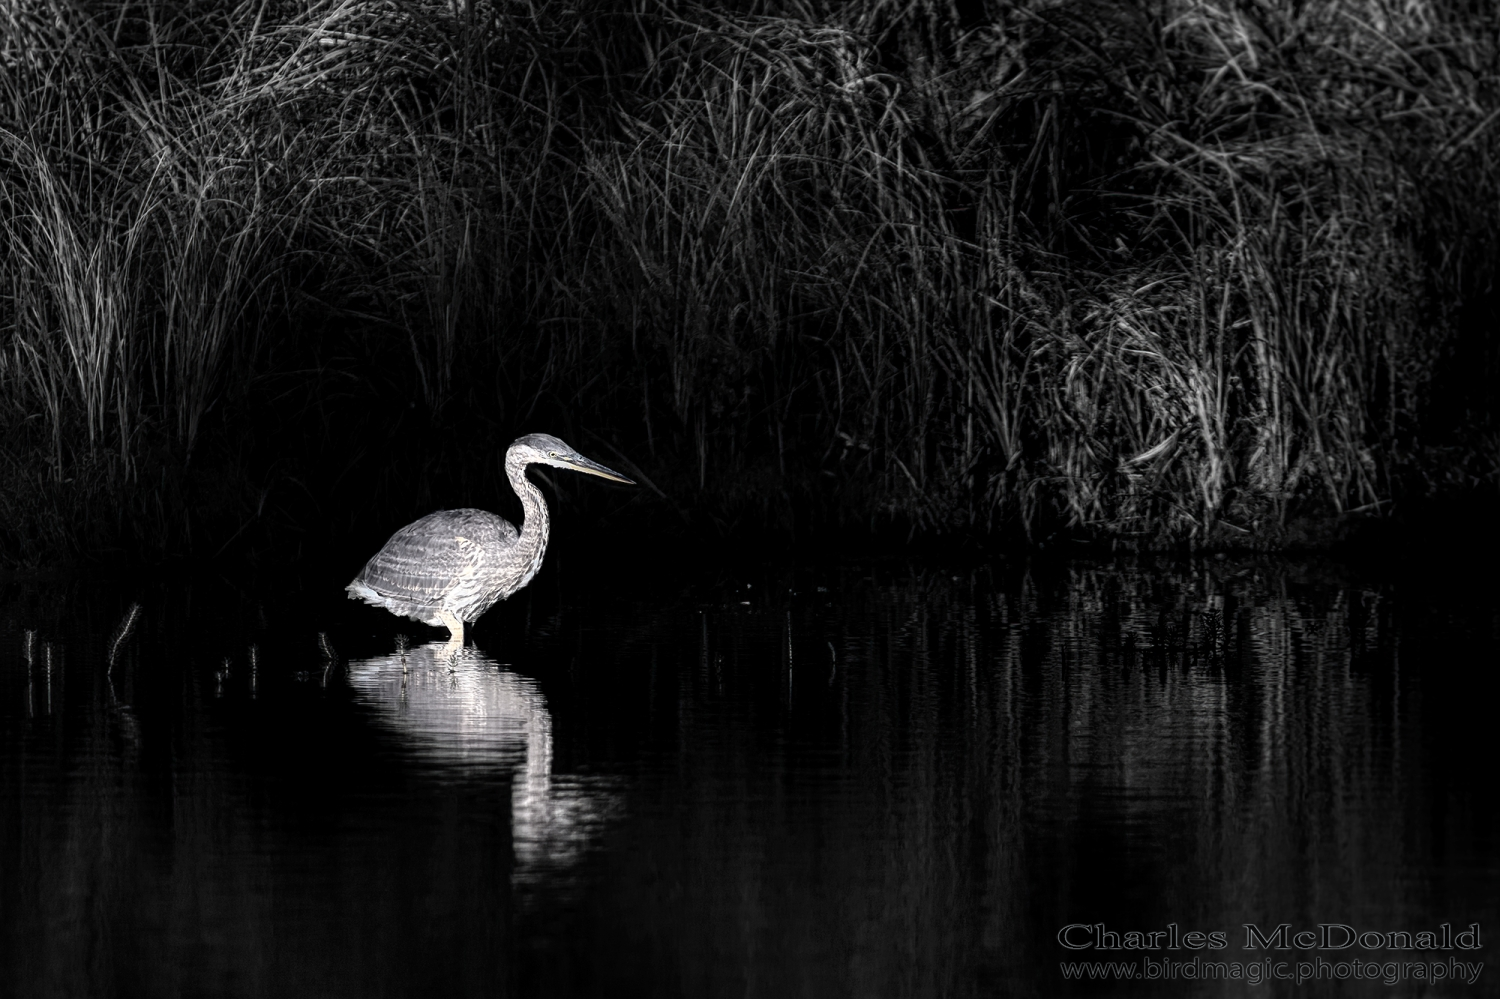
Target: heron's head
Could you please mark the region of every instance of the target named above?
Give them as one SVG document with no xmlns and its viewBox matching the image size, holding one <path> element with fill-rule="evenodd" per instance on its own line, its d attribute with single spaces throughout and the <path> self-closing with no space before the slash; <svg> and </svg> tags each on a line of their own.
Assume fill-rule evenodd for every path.
<svg viewBox="0 0 1500 999">
<path fill-rule="evenodd" d="M 530 464 L 544 464 L 594 475 L 625 484 L 635 485 L 631 479 L 583 456 L 558 438 L 545 434 L 529 434 L 517 439 L 507 450 L 507 463 L 516 462 L 523 466 Z"/>
</svg>

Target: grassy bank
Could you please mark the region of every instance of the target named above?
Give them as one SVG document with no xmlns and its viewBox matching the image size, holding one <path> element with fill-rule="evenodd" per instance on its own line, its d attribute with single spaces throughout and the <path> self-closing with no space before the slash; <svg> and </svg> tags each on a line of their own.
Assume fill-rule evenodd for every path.
<svg viewBox="0 0 1500 999">
<path fill-rule="evenodd" d="M 1002 0 L 978 4 L 745 4 L 736 12 L 686 3 L 462 4 L 393 0 L 21 0 L 0 11 L 0 545 L 6 561 L 363 544 L 436 504 L 503 508 L 502 447 L 520 432 L 543 428 L 650 483 L 627 514 L 617 494 L 574 493 L 607 523 L 800 538 L 835 529 L 1171 545 L 1279 545 L 1331 524 L 1497 487 L 1495 270 L 1500 229 L 1500 17 L 1481 5 L 1320 0 L 1299 4 Z"/>
</svg>

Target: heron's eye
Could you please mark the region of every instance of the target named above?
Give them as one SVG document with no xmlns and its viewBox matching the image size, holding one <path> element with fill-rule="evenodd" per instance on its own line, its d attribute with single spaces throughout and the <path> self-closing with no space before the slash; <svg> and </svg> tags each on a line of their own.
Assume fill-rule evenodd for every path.
<svg viewBox="0 0 1500 999">
<path fill-rule="evenodd" d="M 549 452 L 549 456 L 554 458 L 558 457 L 558 453 L 554 451 L 550 451 L 552 452 Z"/>
</svg>

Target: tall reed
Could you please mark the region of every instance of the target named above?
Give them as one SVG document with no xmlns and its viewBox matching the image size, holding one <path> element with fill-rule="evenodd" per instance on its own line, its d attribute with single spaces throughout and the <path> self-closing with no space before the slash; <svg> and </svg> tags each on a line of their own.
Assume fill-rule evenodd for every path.
<svg viewBox="0 0 1500 999">
<path fill-rule="evenodd" d="M 1299 519 L 1374 514 L 1422 490 L 1495 484 L 1493 393 L 1474 375 L 1451 397 L 1440 388 L 1451 372 L 1493 371 L 1495 172 L 1496 14 L 1369 0 L 1321 0 L 1285 10 L 1241 3 L 1006 0 L 956 17 L 937 5 L 754 3 L 732 8 L 661 2 L 507 5 L 419 0 L 200 3 L 186 10 L 144 0 L 78 6 L 27 0 L 0 14 L 0 373 L 6 461 L 18 471 L 0 503 L 54 521 L 81 474 L 131 522 L 155 510 L 154 549 L 186 543 L 172 525 L 218 510 L 210 535 L 240 534 L 274 496 L 299 531 L 381 495 L 397 512 L 499 488 L 502 444 L 539 420 L 568 435 L 597 431 L 689 519 L 730 529 L 853 527 L 1105 538 L 1136 545 L 1286 542 Z"/>
</svg>

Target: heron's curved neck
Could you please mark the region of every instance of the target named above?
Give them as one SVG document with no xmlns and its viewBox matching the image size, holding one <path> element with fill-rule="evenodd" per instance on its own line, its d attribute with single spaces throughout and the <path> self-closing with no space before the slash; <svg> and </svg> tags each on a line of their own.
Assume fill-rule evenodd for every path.
<svg viewBox="0 0 1500 999">
<path fill-rule="evenodd" d="M 538 563 L 545 551 L 550 527 L 549 512 L 541 492 L 525 474 L 527 464 L 508 455 L 506 462 L 507 476 L 522 505 L 524 517 L 521 527 L 518 547 Z"/>
</svg>

